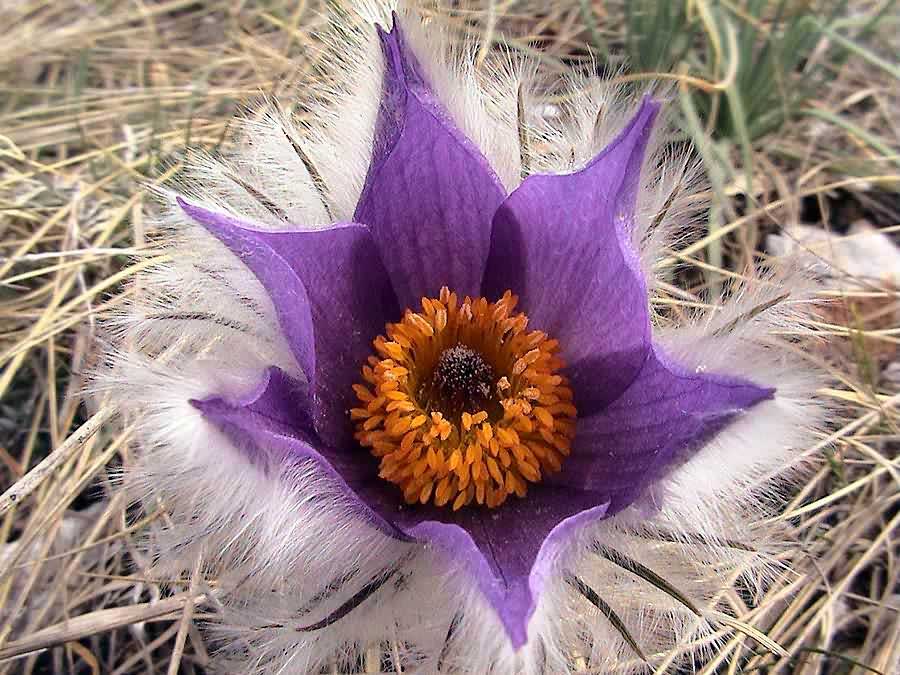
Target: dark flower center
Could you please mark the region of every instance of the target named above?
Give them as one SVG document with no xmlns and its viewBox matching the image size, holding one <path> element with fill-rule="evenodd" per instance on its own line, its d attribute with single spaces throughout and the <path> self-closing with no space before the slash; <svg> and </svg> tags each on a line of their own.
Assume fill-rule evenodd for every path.
<svg viewBox="0 0 900 675">
<path fill-rule="evenodd" d="M 428 401 L 443 412 L 447 416 L 455 418 L 466 412 L 473 414 L 483 409 L 499 407 L 492 395 L 496 385 L 494 371 L 479 353 L 464 345 L 457 345 L 442 352 L 430 379 L 423 384 L 419 393 L 420 400 Z"/>
<path fill-rule="evenodd" d="M 564 364 L 557 354 L 559 343 L 540 331 L 527 331 L 528 316 L 512 313 L 518 299 L 508 291 L 497 302 L 459 297 L 445 287 L 438 298 L 422 298 L 422 312 L 406 311 L 401 322 L 386 325 L 386 336 L 378 336 L 374 342 L 375 352 L 361 369 L 364 382 L 353 386 L 362 406 L 349 411 L 357 429 L 355 437 L 380 460 L 379 477 L 399 485 L 408 504 L 434 502 L 437 506 L 450 505 L 455 510 L 472 503 L 496 508 L 511 495 L 525 497 L 528 483 L 539 482 L 543 473 L 559 471 L 574 438 L 576 411 L 567 379 L 558 372 Z"/>
</svg>

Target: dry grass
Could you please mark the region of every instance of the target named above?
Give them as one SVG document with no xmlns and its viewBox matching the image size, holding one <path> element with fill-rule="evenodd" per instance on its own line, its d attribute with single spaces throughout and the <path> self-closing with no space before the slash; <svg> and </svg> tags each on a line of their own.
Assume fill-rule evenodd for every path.
<svg viewBox="0 0 900 675">
<path fill-rule="evenodd" d="M 132 461 L 129 430 L 116 424 L 102 405 L 90 416 L 78 403 L 84 372 L 92 357 L 95 318 L 122 300 L 121 283 L 147 264 L 141 183 L 161 183 L 179 172 L 186 145 L 219 146 L 230 143 L 229 124 L 239 103 L 262 92 L 291 96 L 283 82 L 315 82 L 317 30 L 327 22 L 315 2 L 147 0 L 21 1 L 0 7 L 4 39 L 0 45 L 0 471 L 0 641 L 0 673 L 200 673 L 209 656 L 192 619 L 210 605 L 198 578 L 158 582 L 134 543 L 149 520 L 166 517 L 164 509 L 136 523 L 112 481 L 116 468 Z M 827 392 L 836 409 L 832 433 L 806 452 L 819 459 L 818 468 L 783 511 L 797 544 L 781 556 L 790 569 L 751 606 L 736 587 L 723 594 L 721 609 L 785 648 L 781 655 L 739 629 L 702 672 L 900 672 L 900 541 L 898 534 L 900 407 L 897 379 L 885 376 L 900 341 L 896 289 L 876 274 L 855 291 L 823 291 L 834 303 L 818 329 L 833 342 L 810 353 L 834 376 Z M 818 36 L 805 66 L 821 65 L 830 78 L 788 122 L 761 138 L 721 145 L 714 172 L 715 205 L 709 228 L 665 263 L 689 263 L 674 280 L 685 288 L 664 301 L 676 311 L 701 301 L 700 292 L 739 275 L 749 261 L 761 257 L 762 236 L 801 219 L 831 229 L 863 217 L 889 233 L 900 228 L 897 65 L 877 59 L 899 27 L 890 2 L 850 1 L 843 27 L 853 31 L 875 16 L 874 29 L 841 60 L 829 60 L 835 36 Z M 622 4 L 569 1 L 544 10 L 539 2 L 458 3 L 436 17 L 458 33 L 475 32 L 492 44 L 538 53 L 547 69 L 561 69 L 563 58 L 584 59 L 587 43 L 616 52 L 626 26 Z M 715 67 L 679 69 L 679 92 L 708 91 L 717 106 L 728 96 L 729 71 L 749 67 L 733 53 Z M 722 1 L 736 23 L 757 21 L 740 0 Z M 700 56 L 712 33 L 694 36 Z M 786 2 L 791 12 L 805 11 L 810 2 Z M 758 21 L 763 34 L 770 27 L 765 13 Z M 695 12 L 717 3 L 694 1 Z M 657 654 L 660 672 L 670 660 Z"/>
</svg>

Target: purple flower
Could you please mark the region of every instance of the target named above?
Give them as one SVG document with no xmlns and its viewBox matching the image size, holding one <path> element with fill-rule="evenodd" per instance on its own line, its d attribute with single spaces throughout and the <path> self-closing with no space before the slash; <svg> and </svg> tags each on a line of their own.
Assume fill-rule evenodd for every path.
<svg viewBox="0 0 900 675">
<path fill-rule="evenodd" d="M 429 85 L 397 24 L 389 33 L 379 32 L 386 65 L 374 152 L 353 220 L 317 230 L 270 230 L 178 200 L 182 210 L 216 236 L 256 275 L 272 299 L 280 327 L 307 381 L 272 367 L 255 390 L 241 399 L 207 398 L 194 404 L 250 456 L 276 453 L 278 462 L 310 460 L 339 482 L 362 516 L 390 537 L 432 545 L 463 561 L 499 617 L 515 648 L 527 642 L 527 625 L 553 562 L 575 528 L 623 510 L 743 411 L 773 395 L 773 390 L 739 378 L 693 371 L 667 356 L 651 339 L 647 287 L 630 241 L 639 175 L 659 104 L 647 97 L 621 134 L 581 170 L 565 175 L 531 175 L 508 195 L 488 162 L 456 126 Z M 360 408 L 354 388 L 384 326 L 398 321 L 378 343 Z M 406 471 L 400 489 L 378 473 Z M 381 466 L 356 442 L 359 438 L 382 458 Z M 523 314 L 513 315 L 509 291 L 517 295 Z M 455 386 L 434 382 L 455 369 Z M 354 410 L 362 433 L 354 434 Z"/>
<path fill-rule="evenodd" d="M 321 109 L 324 121 L 301 130 L 275 112 L 251 126 L 248 145 L 229 162 L 201 158 L 169 217 L 168 261 L 141 278 L 144 295 L 118 321 L 126 346 L 111 354 L 110 380 L 125 414 L 141 415 L 141 461 L 130 474 L 152 500 L 166 503 L 173 524 L 155 540 L 159 560 L 177 569 L 193 551 L 216 569 L 244 672 L 308 672 L 353 651 L 349 646 L 391 641 L 401 660 L 434 672 L 447 663 L 468 672 L 566 670 L 580 653 L 610 667 L 636 644 L 626 625 L 659 653 L 710 625 L 686 626 L 719 591 L 726 568 L 746 573 L 759 567 L 763 552 L 722 547 L 721 542 L 744 537 L 761 510 L 758 489 L 787 466 L 820 417 L 811 395 L 816 384 L 770 336 L 770 327 L 790 316 L 770 298 L 783 296 L 783 283 L 766 278 L 702 320 L 665 331 L 650 316 L 655 281 L 650 274 L 673 213 L 682 213 L 671 183 L 687 184 L 684 167 L 647 158 L 661 103 L 648 96 L 602 151 L 577 123 L 563 132 L 543 131 L 524 118 L 522 81 L 499 78 L 487 89 L 429 57 L 428 38 L 413 21 L 404 32 L 396 18 L 391 32 L 362 30 L 359 44 L 336 67 L 343 95 L 358 94 L 354 104 Z M 691 602 L 623 584 L 621 570 L 666 573 L 691 585 Z M 656 215 L 646 212 L 655 181 L 661 186 Z M 653 627 L 648 615 L 673 628 L 664 640 Z M 552 159 L 537 157 L 543 143 Z"/>
</svg>

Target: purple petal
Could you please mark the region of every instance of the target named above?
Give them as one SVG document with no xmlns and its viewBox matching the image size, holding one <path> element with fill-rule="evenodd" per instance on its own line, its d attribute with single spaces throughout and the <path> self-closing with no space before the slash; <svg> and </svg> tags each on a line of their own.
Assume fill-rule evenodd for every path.
<svg viewBox="0 0 900 675">
<path fill-rule="evenodd" d="M 266 369 L 258 384 L 246 394 L 232 398 L 214 396 L 203 400 L 195 400 L 191 403 L 205 414 L 220 410 L 223 406 L 231 408 L 243 408 L 254 415 L 260 416 L 286 428 L 292 428 L 297 435 L 314 435 L 308 383 L 292 377 L 279 368 L 274 366 Z"/>
<path fill-rule="evenodd" d="M 514 648 L 518 649 L 527 642 L 527 627 L 545 584 L 572 533 L 587 523 L 601 519 L 606 513 L 607 505 L 598 502 L 595 493 L 539 485 L 532 488 L 524 499 L 510 499 L 498 509 L 467 508 L 437 520 L 430 520 L 403 528 L 407 534 L 441 548 L 450 559 L 462 563 L 497 614 Z"/>
<path fill-rule="evenodd" d="M 549 574 L 571 533 L 583 524 L 603 517 L 607 509 L 599 492 L 542 484 L 533 486 L 525 500 L 509 499 L 501 508 L 489 510 L 474 506 L 457 511 L 431 506 L 406 506 L 397 487 L 377 477 L 378 463 L 369 453 L 355 445 L 336 449 L 315 442 L 307 422 L 295 413 L 305 400 L 305 384 L 292 379 L 277 368 L 267 370 L 260 384 L 245 396 L 232 399 L 217 397 L 192 402 L 213 425 L 223 432 L 248 459 L 265 470 L 292 461 L 313 461 L 369 522 L 389 536 L 406 541 L 416 541 L 441 548 L 450 560 L 460 561 L 497 614 L 515 649 L 527 641 L 527 626 Z"/>
<path fill-rule="evenodd" d="M 280 325 L 298 363 L 312 384 L 314 427 L 325 443 L 338 447 L 352 439 L 352 428 L 346 411 L 356 403 L 352 385 L 360 379 L 360 370 L 371 350 L 371 340 L 384 329 L 386 321 L 399 317 L 399 310 L 386 272 L 367 228 L 357 224 L 338 224 L 326 229 L 297 231 L 271 231 L 255 229 L 235 218 L 206 210 L 178 199 L 183 210 L 230 248 L 254 273 L 266 289 L 275 307 Z"/>
<path fill-rule="evenodd" d="M 560 340 L 580 414 L 589 414 L 614 400 L 636 377 L 649 349 L 650 331 L 646 284 L 630 242 L 636 194 L 646 146 L 660 104 L 646 98 L 634 118 L 620 135 L 584 169 L 568 175 L 531 175 L 506 200 L 495 215 L 490 254 L 486 268 L 483 292 L 488 298 L 500 297 L 508 288 L 520 296 L 520 307 L 530 316 L 530 324 Z"/>
<path fill-rule="evenodd" d="M 376 130 L 376 142 L 367 179 L 353 219 L 370 227 L 402 307 L 416 307 L 423 296 L 436 297 L 444 285 L 463 295 L 477 296 L 490 242 L 491 218 L 506 195 L 503 187 L 483 156 L 454 124 L 422 77 L 419 64 L 406 46 L 395 16 L 394 26 L 390 33 L 379 31 L 385 62 L 383 97 Z"/>
<path fill-rule="evenodd" d="M 229 438 L 248 460 L 265 470 L 292 462 L 313 461 L 358 508 L 361 514 L 386 534 L 396 538 L 409 539 L 390 522 L 402 503 L 396 487 L 378 478 L 378 462 L 367 451 L 354 444 L 337 448 L 321 444 L 311 432 L 309 420 L 296 412 L 304 406 L 306 385 L 290 377 L 277 368 L 269 368 L 256 388 L 244 396 L 231 399 L 216 396 L 191 402 L 204 416 Z"/>
<path fill-rule="evenodd" d="M 638 377 L 618 399 L 603 410 L 587 418 L 579 419 L 571 455 L 566 460 L 562 472 L 551 478 L 553 483 L 577 489 L 594 491 L 610 502 L 609 513 L 614 514 L 632 503 L 645 489 L 690 456 L 738 415 L 761 401 L 772 398 L 774 389 L 760 387 L 745 380 L 686 370 L 653 348 Z"/>
</svg>

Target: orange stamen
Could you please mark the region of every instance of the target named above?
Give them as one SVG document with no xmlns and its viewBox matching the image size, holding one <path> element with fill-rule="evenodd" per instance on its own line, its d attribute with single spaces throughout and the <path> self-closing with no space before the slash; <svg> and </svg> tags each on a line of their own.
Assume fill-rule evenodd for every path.
<svg viewBox="0 0 900 675">
<path fill-rule="evenodd" d="M 509 290 L 496 303 L 465 297 L 462 301 L 444 286 L 438 298 L 422 298 L 422 312 L 407 310 L 400 323 L 386 325 L 386 336 L 378 336 L 373 343 L 376 352 L 362 368 L 363 383 L 352 386 L 361 405 L 350 410 L 358 441 L 380 459 L 380 477 L 399 486 L 408 504 L 431 502 L 457 510 L 474 502 L 493 508 L 503 503 L 511 493 L 524 498 L 528 483 L 539 483 L 543 473 L 559 471 L 564 458 L 570 454 L 577 413 L 567 379 L 558 373 L 564 364 L 557 354 L 559 343 L 540 331 L 526 331 L 528 319 L 524 313 L 512 314 L 518 299 Z M 480 377 L 490 376 L 491 388 L 479 380 L 478 397 L 464 400 L 442 398 L 434 383 L 442 355 L 459 347 L 478 361 Z"/>
</svg>

